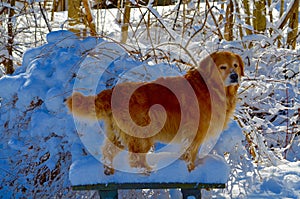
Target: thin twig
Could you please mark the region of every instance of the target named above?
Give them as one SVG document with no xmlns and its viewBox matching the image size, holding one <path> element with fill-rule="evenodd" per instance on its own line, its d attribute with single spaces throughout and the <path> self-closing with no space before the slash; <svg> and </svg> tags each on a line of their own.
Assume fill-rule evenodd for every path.
<svg viewBox="0 0 300 199">
<path fill-rule="evenodd" d="M 180 0 L 178 4 L 178 6 L 176 12 L 176 16 L 174 20 L 173 29 L 174 31 L 175 29 L 175 28 L 179 14 L 181 3 L 182 5 L 182 0 Z"/>
<path fill-rule="evenodd" d="M 193 63 L 195 67 L 198 65 L 197 63 L 191 54 L 186 48 L 181 45 L 182 44 L 169 42 L 167 43 L 163 43 L 157 46 L 158 47 L 162 46 L 169 45 L 177 46 L 184 50 L 185 53 L 189 56 Z"/>
<path fill-rule="evenodd" d="M 208 12 L 210 12 L 210 10 L 214 7 L 210 7 L 212 8 L 209 8 L 209 10 L 205 11 L 205 18 L 202 26 L 201 27 L 201 28 L 194 32 L 194 34 L 190 37 L 185 46 L 185 48 L 187 48 L 193 38 L 204 29 L 206 23 L 208 18 Z"/>
<path fill-rule="evenodd" d="M 49 21 L 46 16 L 44 12 L 44 8 L 42 6 L 40 1 L 39 3 L 40 11 L 41 11 L 43 18 L 47 26 L 49 32 L 53 31 L 52 30 L 51 27 L 49 23 Z"/>
<path fill-rule="evenodd" d="M 208 0 L 206 0 L 206 5 L 209 10 L 210 13 L 217 28 L 219 39 L 222 40 L 224 39 L 219 27 L 218 23 L 213 13 L 212 12 L 211 8 L 210 10 L 210 5 Z"/>
<path fill-rule="evenodd" d="M 147 7 L 150 12 L 154 15 L 159 22 L 164 28 L 170 36 L 172 40 L 176 40 L 175 39 L 172 34 L 170 30 L 167 28 L 162 20 L 158 15 L 157 17 L 157 13 L 154 13 L 153 10 L 148 7 Z"/>
</svg>

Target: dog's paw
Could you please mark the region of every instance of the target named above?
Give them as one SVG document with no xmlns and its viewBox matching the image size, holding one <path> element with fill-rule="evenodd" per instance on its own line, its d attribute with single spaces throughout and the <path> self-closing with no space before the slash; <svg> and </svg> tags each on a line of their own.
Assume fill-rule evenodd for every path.
<svg viewBox="0 0 300 199">
<path fill-rule="evenodd" d="M 182 160 L 186 162 L 190 162 L 191 158 L 191 156 L 189 152 L 187 152 L 183 153 L 180 157 L 180 160 Z"/>
<path fill-rule="evenodd" d="M 152 168 L 148 166 L 147 168 L 141 168 L 139 169 L 139 173 L 143 175 L 148 176 L 151 174 L 152 170 Z"/>
<path fill-rule="evenodd" d="M 190 172 L 195 169 L 195 164 L 193 163 L 189 163 L 187 166 L 189 172 Z"/>
<path fill-rule="evenodd" d="M 109 166 L 104 166 L 104 174 L 107 175 L 113 175 L 115 171 L 114 168 L 108 167 Z"/>
</svg>

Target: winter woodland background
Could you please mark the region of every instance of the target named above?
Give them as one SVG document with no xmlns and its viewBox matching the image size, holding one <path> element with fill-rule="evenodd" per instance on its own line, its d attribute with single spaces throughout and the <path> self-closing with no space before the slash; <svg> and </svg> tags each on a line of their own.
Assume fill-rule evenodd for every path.
<svg viewBox="0 0 300 199">
<path fill-rule="evenodd" d="M 299 69 L 300 61 L 299 0 L 225 0 L 205 1 L 181 0 L 174 2 L 170 0 L 138 1 L 99 1 L 77 0 L 29 1 L 1 0 L 0 5 L 0 129 L 1 140 L 0 145 L 0 198 L 56 197 L 69 198 L 78 198 L 82 196 L 97 197 L 94 192 L 75 192 L 71 190 L 68 175 L 69 168 L 76 154 L 87 155 L 88 153 L 80 143 L 72 120 L 63 107 L 63 99 L 69 95 L 72 88 L 72 78 L 76 77 L 76 69 L 85 58 L 95 52 L 97 42 L 103 39 L 114 42 L 124 50 L 123 63 L 164 63 L 182 70 L 198 65 L 202 51 L 209 52 L 226 49 L 242 55 L 245 65 L 245 75 L 239 91 L 239 102 L 234 118 L 243 130 L 242 146 L 238 146 L 224 154 L 231 168 L 231 172 L 226 191 L 214 190 L 203 194 L 208 197 L 250 197 L 254 194 L 269 196 L 281 196 L 289 198 L 300 198 L 300 173 L 299 169 L 300 153 L 300 128 Z M 147 191 L 139 194 L 146 198 L 157 198 L 160 193 Z M 57 30 L 72 31 L 61 37 L 50 35 Z M 282 172 L 282 164 L 292 168 L 289 174 Z M 286 178 L 292 174 L 292 179 Z M 276 171 L 278 175 L 272 176 Z"/>
</svg>

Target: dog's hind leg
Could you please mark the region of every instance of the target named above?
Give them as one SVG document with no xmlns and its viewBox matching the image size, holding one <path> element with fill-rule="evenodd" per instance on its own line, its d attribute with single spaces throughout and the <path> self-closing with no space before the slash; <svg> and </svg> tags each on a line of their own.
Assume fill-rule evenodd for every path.
<svg viewBox="0 0 300 199">
<path fill-rule="evenodd" d="M 102 148 L 102 161 L 104 165 L 104 174 L 109 175 L 115 174 L 114 173 L 115 171 L 113 166 L 113 162 L 114 158 L 122 149 L 120 149 L 120 146 L 116 146 L 116 144 L 111 142 L 110 139 L 106 139 L 104 144 Z"/>
<path fill-rule="evenodd" d="M 115 157 L 120 151 L 124 150 L 124 146 L 121 143 L 119 139 L 114 132 L 111 124 L 107 122 L 106 135 L 107 136 L 104 142 L 104 144 L 102 148 L 102 161 L 104 165 L 104 172 L 106 175 L 110 175 L 114 174 L 115 171 L 113 165 L 113 161 Z"/>
</svg>

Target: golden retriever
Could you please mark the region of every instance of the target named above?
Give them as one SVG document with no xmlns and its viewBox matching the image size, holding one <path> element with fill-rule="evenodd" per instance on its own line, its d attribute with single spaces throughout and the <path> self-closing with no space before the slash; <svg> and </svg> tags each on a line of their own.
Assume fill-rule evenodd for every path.
<svg viewBox="0 0 300 199">
<path fill-rule="evenodd" d="M 195 162 L 200 146 L 207 139 L 221 132 L 226 126 L 235 109 L 237 98 L 237 90 L 240 82 L 240 78 L 244 75 L 244 65 L 240 56 L 230 52 L 216 52 L 211 54 L 201 61 L 198 67 L 190 69 L 184 76 L 170 77 L 160 78 L 151 82 L 140 82 L 136 83 L 130 82 L 118 84 L 113 88 L 105 90 L 94 96 L 85 96 L 77 92 L 67 99 L 66 104 L 70 111 L 76 116 L 99 120 L 104 120 L 106 129 L 106 139 L 102 148 L 102 156 L 104 163 L 104 174 L 109 175 L 114 173 L 113 158 L 122 150 L 128 149 L 129 153 L 129 162 L 131 167 L 140 168 L 144 169 L 143 173 L 150 173 L 152 169 L 147 163 L 146 159 L 146 155 L 156 142 L 170 143 L 172 142 L 182 144 L 182 148 L 183 152 L 180 158 L 186 161 L 188 170 L 191 171 L 195 168 Z M 212 100 L 213 95 L 217 96 Z"/>
</svg>

